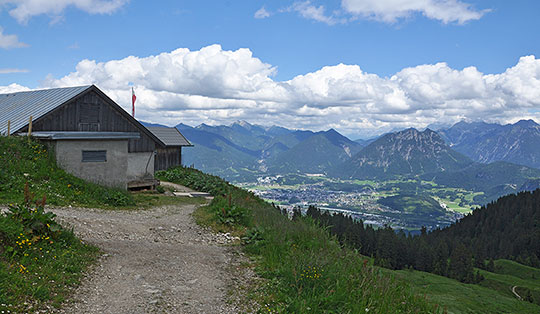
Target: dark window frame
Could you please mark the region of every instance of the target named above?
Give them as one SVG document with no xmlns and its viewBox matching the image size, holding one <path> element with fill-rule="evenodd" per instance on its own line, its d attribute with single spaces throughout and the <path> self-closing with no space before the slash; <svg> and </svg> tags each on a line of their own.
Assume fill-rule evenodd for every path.
<svg viewBox="0 0 540 314">
<path fill-rule="evenodd" d="M 107 162 L 107 150 L 82 150 L 82 162 Z"/>
</svg>

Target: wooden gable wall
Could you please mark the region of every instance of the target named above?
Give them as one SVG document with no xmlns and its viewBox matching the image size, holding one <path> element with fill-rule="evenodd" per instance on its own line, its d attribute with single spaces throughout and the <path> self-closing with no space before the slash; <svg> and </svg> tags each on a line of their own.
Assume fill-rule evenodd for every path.
<svg viewBox="0 0 540 314">
<path fill-rule="evenodd" d="M 181 159 L 182 155 L 182 150 L 180 146 L 170 146 L 172 147 L 160 148 L 157 149 L 157 154 L 154 160 L 154 171 L 163 170 L 168 170 L 169 168 L 177 166 L 183 164 Z"/>
<path fill-rule="evenodd" d="M 140 134 L 140 139 L 129 139 L 128 152 L 147 152 L 156 150 L 156 144 L 155 140 L 119 112 L 115 105 L 109 103 L 110 101 L 101 96 L 95 90 L 90 90 L 54 110 L 33 122 L 33 131 L 91 131 L 114 132 L 136 132 Z M 27 132 L 27 127 L 20 130 L 22 132 Z"/>
</svg>

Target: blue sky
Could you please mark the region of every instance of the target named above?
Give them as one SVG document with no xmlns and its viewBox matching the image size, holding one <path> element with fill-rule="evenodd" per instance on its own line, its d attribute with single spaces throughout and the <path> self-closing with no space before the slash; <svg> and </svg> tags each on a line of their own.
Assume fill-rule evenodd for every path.
<svg viewBox="0 0 540 314">
<path fill-rule="evenodd" d="M 235 1 L 35 0 L 0 0 L 0 92 L 15 90 L 86 84 L 96 84 L 121 105 L 129 109 L 129 86 L 134 86 L 138 95 L 138 118 L 171 125 L 182 122 L 193 125 L 201 123 L 220 124 L 242 119 L 261 124 L 279 124 L 290 127 L 318 129 L 335 128 L 351 136 L 366 136 L 401 127 L 422 127 L 432 123 L 451 123 L 463 119 L 483 119 L 505 123 L 524 118 L 538 118 L 540 103 L 540 60 L 540 42 L 538 38 L 540 1 L 435 0 Z"/>
</svg>

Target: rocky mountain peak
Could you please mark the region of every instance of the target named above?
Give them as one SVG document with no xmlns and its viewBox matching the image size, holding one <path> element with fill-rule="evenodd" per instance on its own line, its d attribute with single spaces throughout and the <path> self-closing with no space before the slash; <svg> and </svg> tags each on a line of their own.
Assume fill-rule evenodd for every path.
<svg viewBox="0 0 540 314">
<path fill-rule="evenodd" d="M 540 126 L 540 125 L 535 122 L 534 120 L 530 119 L 528 120 L 521 120 L 515 123 L 514 126 L 519 126 L 525 128 L 536 127 Z"/>
<path fill-rule="evenodd" d="M 231 126 L 237 125 L 245 128 L 249 128 L 253 125 L 248 122 L 244 120 L 239 120 L 231 124 Z"/>
<path fill-rule="evenodd" d="M 429 129 L 423 131 L 419 131 L 413 128 L 410 128 L 399 132 L 387 134 L 370 144 L 357 154 L 352 157 L 350 161 L 344 164 L 338 171 L 342 176 L 356 178 L 383 177 L 390 177 L 400 175 L 415 175 L 453 169 L 459 169 L 471 163 L 470 159 L 452 150 L 437 133 Z"/>
</svg>

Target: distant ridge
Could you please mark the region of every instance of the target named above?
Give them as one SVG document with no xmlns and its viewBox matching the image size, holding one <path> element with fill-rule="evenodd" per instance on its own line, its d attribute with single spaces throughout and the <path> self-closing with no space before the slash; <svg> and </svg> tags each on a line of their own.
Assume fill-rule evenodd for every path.
<svg viewBox="0 0 540 314">
<path fill-rule="evenodd" d="M 193 165 L 197 168 L 223 177 L 232 180 L 255 180 L 256 176 L 286 172 L 295 173 L 323 173 L 348 159 L 363 147 L 359 144 L 352 141 L 333 129 L 317 132 L 301 130 L 293 130 L 277 126 L 266 127 L 253 124 L 243 121 L 238 121 L 228 125 L 213 126 L 204 124 L 193 127 L 181 123 L 176 126 L 195 146 L 184 151 L 184 164 Z"/>
<path fill-rule="evenodd" d="M 440 132 L 442 136 L 453 149 L 466 155 L 476 161 L 483 163 L 488 163 L 496 161 L 505 161 L 536 168 L 540 168 L 540 125 L 532 120 L 521 120 L 514 124 L 503 125 L 480 122 L 461 122 L 457 123 L 450 128 L 441 130 Z"/>
<path fill-rule="evenodd" d="M 309 173 L 325 173 L 348 159 L 362 149 L 361 145 L 348 139 L 333 129 L 328 130 L 315 133 L 299 143 L 268 161 L 268 171 L 271 173 L 292 173 L 296 172 Z"/>
</svg>

